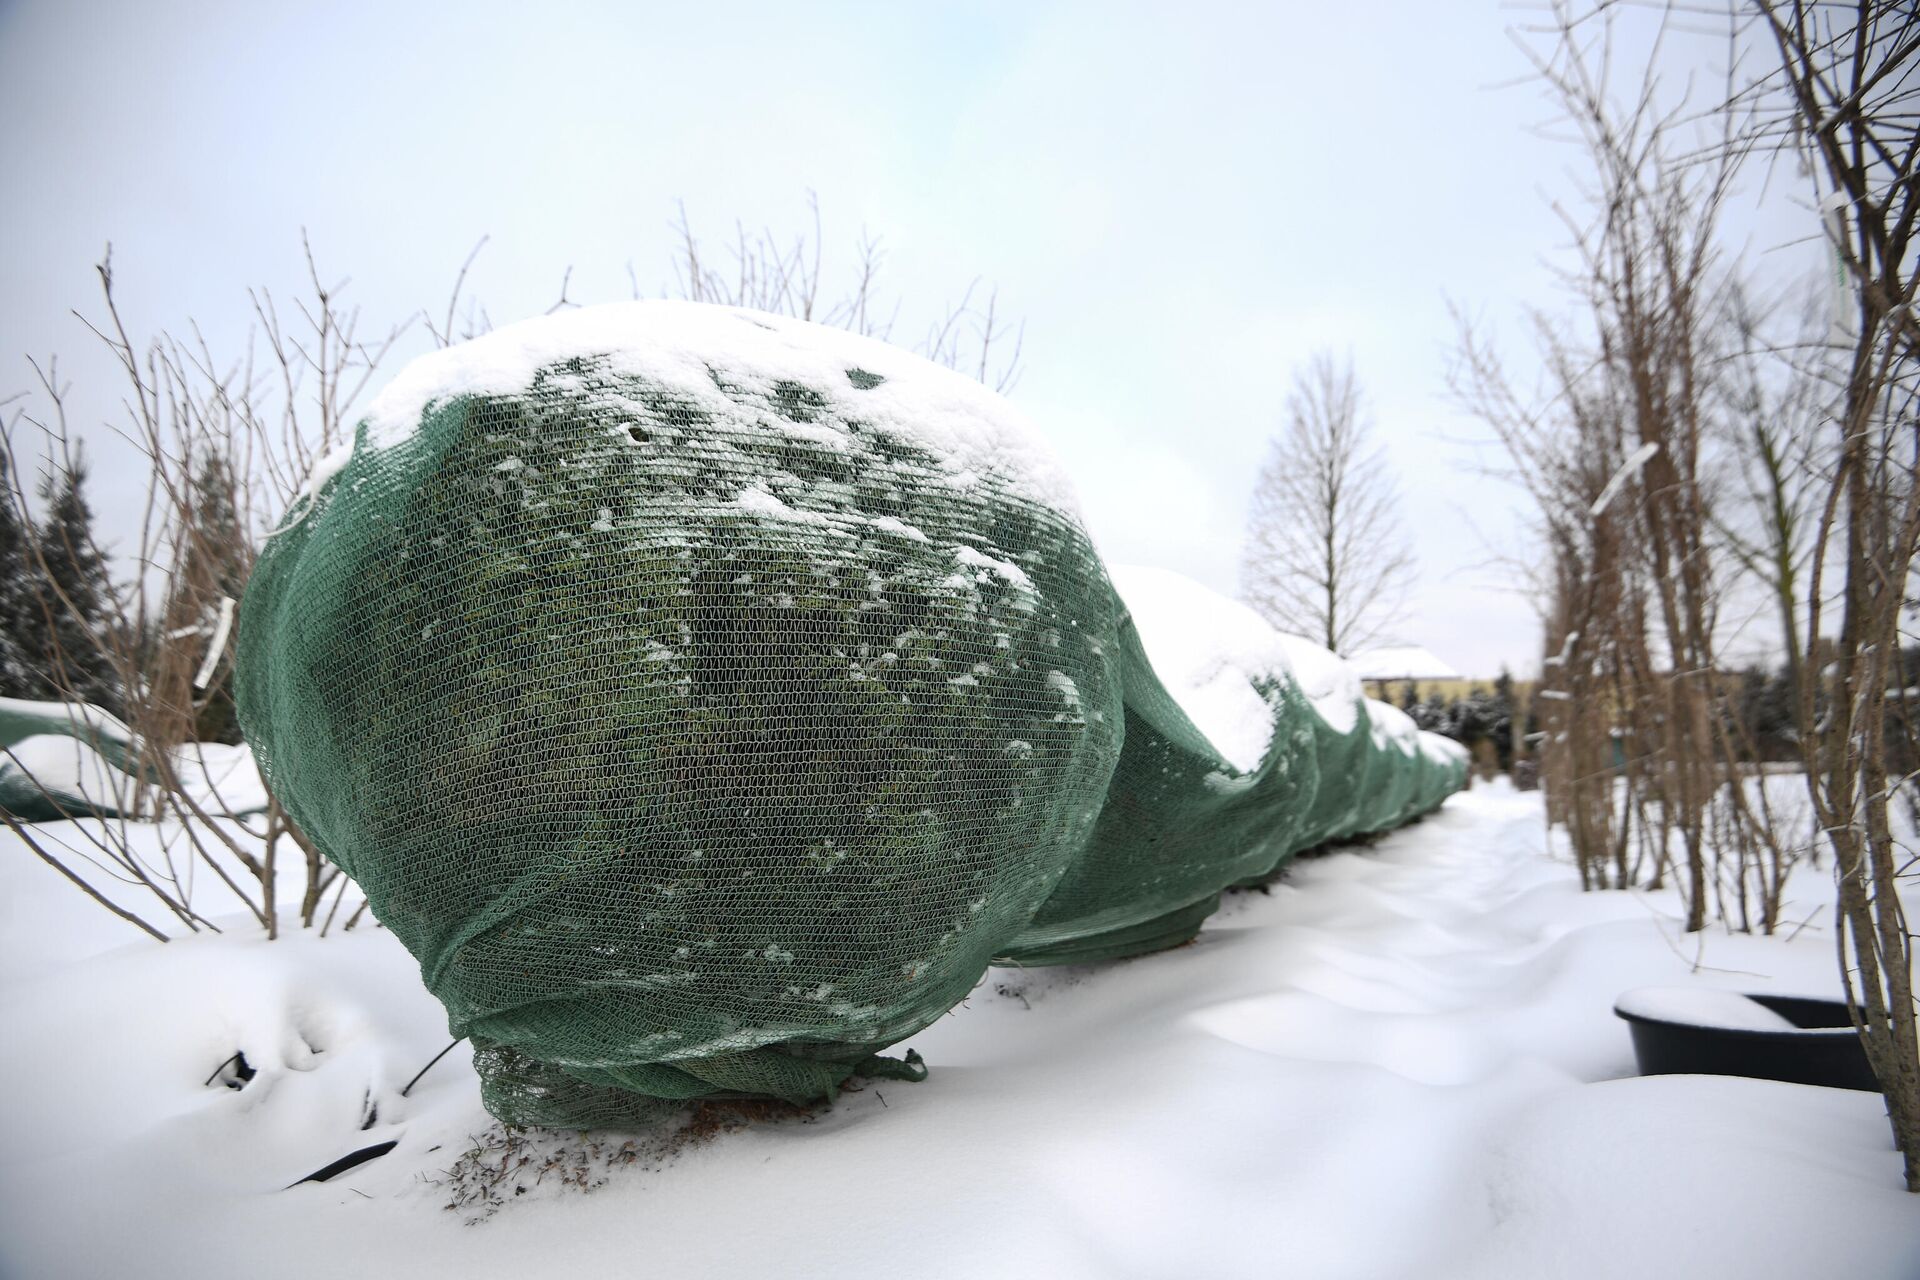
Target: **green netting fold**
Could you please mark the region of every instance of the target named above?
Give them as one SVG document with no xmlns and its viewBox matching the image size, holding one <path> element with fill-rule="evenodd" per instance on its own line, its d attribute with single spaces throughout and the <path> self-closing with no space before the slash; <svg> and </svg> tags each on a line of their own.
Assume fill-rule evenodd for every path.
<svg viewBox="0 0 1920 1280">
<path fill-rule="evenodd" d="M 131 750 L 132 731 L 113 715 L 91 704 L 0 699 L 0 810 L 21 821 L 38 822 L 90 816 L 113 819 L 122 816 L 120 806 L 130 802 L 144 775 L 150 783 L 152 770 L 142 771 Z"/>
<path fill-rule="evenodd" d="M 1190 939 L 1213 910 L 1223 887 L 1256 885 L 1272 878 L 1295 854 L 1326 842 L 1396 827 L 1429 811 L 1466 781 L 1466 754 L 1458 745 L 1419 731 L 1402 711 L 1364 697 L 1351 669 L 1325 649 L 1280 633 L 1246 607 L 1166 570 L 1119 566 L 1111 571 L 1128 611 L 1119 646 L 1127 732 L 1099 818 L 1069 871 L 1029 925 L 1000 954 L 1003 962 L 1028 965 L 1087 962 L 1158 950 Z"/>
</svg>

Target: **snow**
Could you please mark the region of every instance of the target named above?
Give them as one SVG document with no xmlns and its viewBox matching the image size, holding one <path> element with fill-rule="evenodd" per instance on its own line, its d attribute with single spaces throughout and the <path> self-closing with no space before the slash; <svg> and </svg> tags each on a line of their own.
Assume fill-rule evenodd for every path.
<svg viewBox="0 0 1920 1280">
<path fill-rule="evenodd" d="M 911 540 L 924 543 L 929 541 L 928 535 L 917 527 L 906 523 L 892 516 L 881 516 L 869 520 L 868 524 L 873 529 Z"/>
<path fill-rule="evenodd" d="M 1626 992 L 1615 1003 L 1618 1012 L 1652 1020 L 1719 1029 L 1780 1032 L 1801 1030 L 1791 1020 L 1740 993 L 1687 987 L 1646 987 Z M 1833 1034 L 1828 1028 L 1820 1033 Z"/>
<path fill-rule="evenodd" d="M 1077 686 L 1070 676 L 1058 670 L 1051 670 L 1046 673 L 1045 681 L 1048 687 L 1058 694 L 1069 709 L 1078 711 L 1082 706 Z"/>
<path fill-rule="evenodd" d="M 1018 566 L 1007 560 L 989 556 L 971 546 L 963 544 L 952 548 L 955 561 L 965 567 L 992 572 L 1015 587 L 1031 590 L 1033 586 L 1028 575 Z"/>
<path fill-rule="evenodd" d="M 1464 744 L 1440 734 L 1429 731 L 1419 731 L 1417 741 L 1419 749 L 1430 758 L 1442 763 L 1466 763 L 1471 761 L 1471 752 Z"/>
<path fill-rule="evenodd" d="M 1609 480 L 1590 508 L 1590 515 L 1596 519 L 1605 512 L 1617 496 L 1658 452 L 1660 447 L 1659 443 L 1651 441 L 1643 444 L 1624 460 L 1620 467 Z"/>
<path fill-rule="evenodd" d="M 1410 755 L 1422 740 L 1423 735 L 1413 720 L 1404 711 L 1385 702 L 1368 697 L 1363 704 L 1371 723 L 1374 743 L 1382 748 L 1392 743 Z"/>
<path fill-rule="evenodd" d="M 296 512 L 286 523 L 285 528 L 295 524 L 313 509 L 311 503 L 302 506 L 303 501 L 318 495 L 332 478 L 346 467 L 354 455 L 355 443 L 351 441 L 336 445 L 315 459 L 305 479 L 295 495 L 290 510 Z"/>
<path fill-rule="evenodd" d="M 1547 667 L 1563 666 L 1580 638 L 1581 633 L 1577 630 L 1570 630 L 1566 636 L 1562 646 L 1558 653 L 1543 660 L 1543 665 Z"/>
<path fill-rule="evenodd" d="M 735 498 L 736 505 L 753 513 L 771 518 L 797 523 L 833 528 L 833 521 L 821 513 L 794 508 L 766 490 L 757 486 L 744 489 Z"/>
<path fill-rule="evenodd" d="M 1681 934 L 1672 893 L 1583 893 L 1565 853 L 1545 842 L 1540 796 L 1495 783 L 1453 797 L 1439 813 L 1372 846 L 1299 863 L 1270 895 L 1234 894 L 1193 946 L 1129 962 L 1066 970 L 993 971 L 966 1005 L 910 1041 L 932 1068 L 924 1084 L 871 1083 L 805 1122 L 762 1123 L 701 1142 L 501 1133 L 483 1113 L 464 1045 L 435 1066 L 404 1099 L 398 1089 L 447 1044 L 443 1014 L 390 934 L 374 929 L 266 943 L 244 929 L 157 946 L 98 910 L 6 837 L 0 848 L 0 1062 L 8 1142 L 0 1152 L 0 1274 L 326 1277 L 656 1273 L 684 1277 L 912 1272 L 917 1277 L 1405 1276 L 1911 1276 L 1920 1273 L 1920 1198 L 1903 1192 L 1880 1101 L 1870 1094 L 1723 1077 L 1634 1077 L 1629 1031 L 1611 1005 L 1636 986 L 1832 995 L 1839 986 L 1824 916 L 1792 938 Z M 535 1163 L 510 1169 L 491 1218 L 448 1203 L 523 1150 Z M 325 1184 L 287 1185 L 349 1151 L 392 1140 L 396 1149 Z M 1795 921 L 1832 898 L 1823 876 L 1791 881 Z M 240 1090 L 223 1087 L 218 1068 L 238 1048 L 260 1072 Z M 560 1167 L 598 1189 L 562 1185 Z"/>
<path fill-rule="evenodd" d="M 1460 673 L 1424 647 L 1415 645 L 1370 648 L 1352 655 L 1348 660 L 1363 680 L 1448 680 L 1461 678 Z"/>
<path fill-rule="evenodd" d="M 0 781 L 18 773 L 34 779 L 44 790 L 109 811 L 124 808 L 136 789 L 134 780 L 85 741 L 58 731 L 63 728 L 88 726 L 103 739 L 123 747 L 130 744 L 133 731 L 109 713 L 89 705 L 0 698 L 0 712 L 47 725 L 53 732 L 24 736 L 0 755 Z M 185 795 L 210 813 L 237 815 L 259 812 L 267 808 L 268 795 L 251 752 L 245 745 L 186 743 L 175 751 L 173 765 Z"/>
<path fill-rule="evenodd" d="M 1292 677 L 1288 644 L 1270 624 L 1251 609 L 1173 571 L 1137 566 L 1110 566 L 1109 576 L 1130 612 L 1149 661 L 1168 692 L 1226 761 L 1243 774 L 1257 770 L 1267 752 L 1274 726 L 1275 710 L 1255 683 Z"/>
<path fill-rule="evenodd" d="M 360 447 L 389 450 L 410 440 L 430 405 L 461 394 L 506 396 L 527 390 L 539 370 L 574 357 L 604 357 L 613 372 L 646 378 L 700 408 L 737 418 L 741 407 L 716 387 L 716 376 L 736 386 L 768 392 L 780 381 L 797 382 L 826 398 L 823 419 L 854 419 L 934 452 L 943 461 L 947 482 L 963 488 L 990 474 L 1015 494 L 1068 513 L 1078 513 L 1072 484 L 1048 445 L 1019 411 L 972 379 L 880 341 L 826 326 L 739 308 L 677 301 L 634 301 L 574 309 L 517 323 L 414 360 L 371 402 Z M 845 438 L 827 423 L 795 423 L 769 416 L 762 426 L 829 446 Z M 322 459 L 307 487 L 315 493 L 346 459 L 331 453 Z M 881 380 L 864 388 L 851 380 L 854 369 Z"/>
<path fill-rule="evenodd" d="M 40 788 L 71 800 L 84 800 L 105 811 L 124 808 L 136 789 L 134 780 L 85 738 L 123 749 L 132 745 L 133 732 L 125 723 L 104 710 L 88 704 L 0 698 L 0 717 L 9 733 L 21 734 L 6 752 L 0 752 L 0 782 L 19 774 L 36 780 Z M 174 768 L 185 794 L 210 813 L 247 814 L 265 809 L 268 797 L 251 752 L 243 745 L 188 743 L 174 752 Z M 230 605 L 223 607 L 219 627 L 230 625 Z M 224 635 L 216 633 L 214 654 L 224 642 Z M 45 733 L 30 732 L 38 725 Z"/>
<path fill-rule="evenodd" d="M 252 751 L 245 744 L 187 743 L 176 752 L 174 763 L 175 773 L 185 793 L 209 813 L 238 815 L 260 812 L 267 808 L 269 796 Z"/>
<path fill-rule="evenodd" d="M 1165 688 L 1220 754 L 1243 775 L 1259 768 L 1270 743 L 1276 715 L 1261 686 L 1291 680 L 1307 698 L 1314 712 L 1337 733 L 1349 733 L 1364 706 L 1377 745 L 1394 744 L 1410 755 L 1417 749 L 1438 760 L 1461 760 L 1468 754 L 1456 743 L 1418 729 L 1410 717 L 1390 705 L 1363 697 L 1360 672 L 1333 653 L 1301 637 L 1280 632 L 1249 607 L 1170 570 L 1137 566 L 1110 566 L 1109 575 L 1130 612 L 1148 658 Z"/>
<path fill-rule="evenodd" d="M 0 783 L 19 775 L 64 802 L 84 797 L 104 809 L 117 810 L 128 806 L 137 788 L 136 780 L 113 765 L 84 740 L 60 734 L 36 734 L 20 740 L 0 754 Z"/>
<path fill-rule="evenodd" d="M 44 721 L 51 725 L 71 726 L 76 730 L 83 727 L 116 743 L 124 744 L 130 741 L 133 732 L 125 723 L 101 708 L 88 704 L 0 698 L 0 717 L 18 717 L 23 719 Z"/>
<path fill-rule="evenodd" d="M 1352 730 L 1365 695 L 1361 679 L 1354 667 L 1329 650 L 1302 637 L 1280 632 L 1280 639 L 1301 689 L 1322 719 L 1337 733 L 1344 734 Z"/>
<path fill-rule="evenodd" d="M 196 690 L 206 688 L 224 652 L 234 619 L 236 602 L 231 597 L 221 596 L 216 625 L 205 656 L 195 675 L 193 683 Z"/>
</svg>

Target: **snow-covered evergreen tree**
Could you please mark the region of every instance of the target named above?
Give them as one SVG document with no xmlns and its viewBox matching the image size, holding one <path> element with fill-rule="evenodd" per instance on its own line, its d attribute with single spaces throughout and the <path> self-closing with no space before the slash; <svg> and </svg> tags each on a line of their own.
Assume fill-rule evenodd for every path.
<svg viewBox="0 0 1920 1280">
<path fill-rule="evenodd" d="M 1436 690 L 1419 702 L 1412 701 L 1410 684 L 1402 705 L 1419 728 L 1446 736 L 1470 748 L 1482 742 L 1490 743 L 1498 768 L 1510 771 L 1513 760 L 1513 682 L 1510 674 L 1503 668 L 1491 689 L 1476 684 L 1465 696 L 1448 700 Z"/>
<path fill-rule="evenodd" d="M 1456 704 L 1448 704 L 1436 690 L 1423 700 L 1416 699 L 1413 693 L 1414 685 L 1409 681 L 1401 706 L 1420 729 L 1453 737 L 1454 720 L 1451 713 Z"/>
<path fill-rule="evenodd" d="M 1515 726 L 1514 721 L 1515 699 L 1514 680 L 1509 670 L 1503 665 L 1494 683 L 1492 706 L 1492 718 L 1489 728 L 1489 736 L 1493 744 L 1498 768 L 1504 772 L 1510 772 L 1513 766 L 1515 751 Z"/>
<path fill-rule="evenodd" d="M 20 493 L 15 487 L 6 454 L 0 451 L 0 697 L 35 698 L 44 696 L 44 683 L 34 661 L 43 646 L 44 626 L 35 587 L 39 570 L 28 548 L 32 534 Z"/>
<path fill-rule="evenodd" d="M 113 589 L 104 560 L 93 537 L 92 512 L 84 497 L 85 464 L 77 458 L 44 478 L 41 493 L 47 509 L 37 531 L 46 577 L 35 604 L 40 626 L 27 637 L 29 658 L 43 681 L 43 697 L 66 697 L 88 702 L 119 714 L 121 700 L 118 680 L 104 642 L 106 628 L 112 625 Z"/>
</svg>

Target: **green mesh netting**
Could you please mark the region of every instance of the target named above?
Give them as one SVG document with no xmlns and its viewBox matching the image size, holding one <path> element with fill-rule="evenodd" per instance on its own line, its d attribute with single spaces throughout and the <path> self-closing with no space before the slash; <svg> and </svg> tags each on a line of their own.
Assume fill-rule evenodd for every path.
<svg viewBox="0 0 1920 1280">
<path fill-rule="evenodd" d="M 1119 645 L 1125 710 L 1124 741 L 1105 800 L 1088 841 L 1034 919 L 1000 953 L 1012 963 L 1070 963 L 1116 957 L 1178 944 L 1193 936 L 1229 885 L 1265 878 L 1289 855 L 1312 844 L 1301 824 L 1318 787 L 1319 773 L 1306 702 L 1290 683 L 1275 683 L 1268 692 L 1273 721 L 1272 742 L 1256 769 L 1240 774 L 1195 726 L 1157 679 L 1130 620 L 1123 624 Z"/>
<path fill-rule="evenodd" d="M 1274 717 L 1271 749 L 1253 771 L 1231 766 L 1161 685 L 1046 453 L 996 396 L 894 348 L 795 321 L 685 303 L 594 308 L 528 323 L 417 362 L 375 403 L 350 452 L 330 457 L 260 559 L 241 609 L 235 689 L 243 726 L 273 791 L 314 842 L 364 887 L 375 913 L 417 957 L 456 1034 L 472 1037 L 487 1107 L 508 1122 L 600 1127 L 640 1123 L 677 1100 L 722 1095 L 826 1099 L 852 1074 L 918 1077 L 919 1062 L 878 1056 L 958 1003 L 995 958 L 1044 963 L 1131 954 L 1190 938 L 1226 886 L 1267 876 L 1291 853 L 1340 833 L 1390 826 L 1440 802 L 1465 770 L 1363 718 L 1339 743 L 1285 672 L 1262 683 Z"/>
<path fill-rule="evenodd" d="M 1096 961 L 1174 946 L 1193 937 L 1225 888 L 1266 882 L 1295 854 L 1336 839 L 1389 829 L 1427 813 L 1466 781 L 1467 754 L 1453 743 L 1419 731 L 1402 711 L 1362 697 L 1358 680 L 1334 656 L 1303 640 L 1280 635 L 1246 609 L 1174 574 L 1128 569 L 1120 650 L 1125 709 L 1125 743 L 1088 844 L 1031 923 L 1000 952 L 1005 961 L 1029 965 Z M 1168 657 L 1179 661 L 1179 631 L 1238 633 L 1239 645 L 1222 639 L 1203 654 L 1199 666 L 1216 691 L 1223 678 L 1243 684 L 1262 721 L 1264 745 L 1255 757 L 1232 764 L 1170 694 L 1141 644 L 1135 622 L 1177 642 Z M 1296 678 L 1296 665 L 1333 682 L 1310 698 Z"/>
<path fill-rule="evenodd" d="M 27 823 L 91 816 L 109 818 L 122 817 L 117 804 L 129 802 L 139 784 L 135 773 L 140 769 L 129 748 L 131 730 L 111 714 L 90 704 L 0 698 L 0 807 L 0 811 Z"/>
</svg>

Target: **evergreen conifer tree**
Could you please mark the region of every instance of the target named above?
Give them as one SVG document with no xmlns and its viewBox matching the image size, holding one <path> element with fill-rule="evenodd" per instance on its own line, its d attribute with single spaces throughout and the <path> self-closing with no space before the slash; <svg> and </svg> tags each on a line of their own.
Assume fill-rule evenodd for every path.
<svg viewBox="0 0 1920 1280">
<path fill-rule="evenodd" d="M 112 624 L 113 590 L 104 560 L 93 537 L 91 510 L 84 496 L 86 465 L 77 458 L 43 480 L 42 496 L 48 507 L 39 531 L 48 587 L 41 604 L 44 644 L 36 658 L 49 686 L 46 696 L 65 697 L 88 702 L 118 714 L 122 708 L 118 680 L 104 644 L 105 629 Z"/>
<path fill-rule="evenodd" d="M 35 588 L 39 569 L 30 551 L 31 525 L 27 523 L 23 495 L 16 489 L 6 455 L 0 451 L 0 697 L 39 698 L 46 696 L 42 673 L 38 671 L 36 659 L 44 648 L 44 618 Z"/>
<path fill-rule="evenodd" d="M 1496 755 L 1497 766 L 1501 772 L 1511 772 L 1515 755 L 1514 694 L 1514 682 L 1510 671 L 1503 665 L 1494 683 L 1493 702 L 1493 721 L 1490 728 L 1490 735 Z"/>
</svg>

